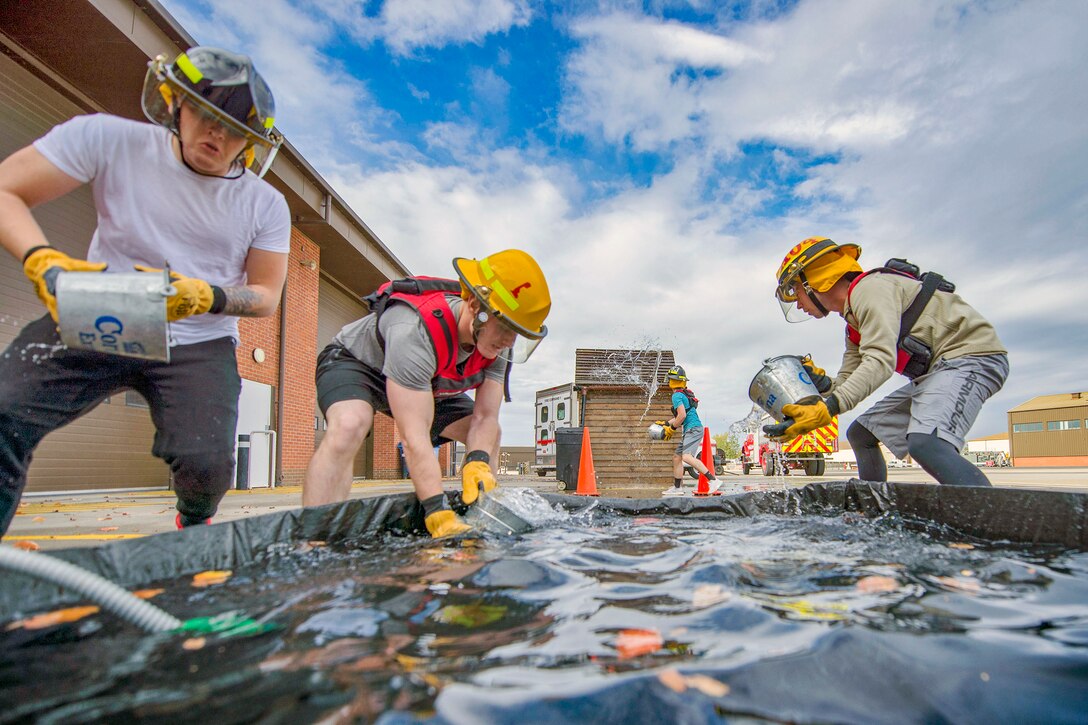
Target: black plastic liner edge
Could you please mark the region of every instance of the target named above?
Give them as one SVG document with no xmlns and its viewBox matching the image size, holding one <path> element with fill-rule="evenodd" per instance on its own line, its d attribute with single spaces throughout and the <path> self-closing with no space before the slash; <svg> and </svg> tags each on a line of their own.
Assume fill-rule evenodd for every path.
<svg viewBox="0 0 1088 725">
<path fill-rule="evenodd" d="M 809 484 L 805 487 L 719 497 L 668 499 L 601 499 L 546 493 L 543 498 L 574 511 L 596 504 L 603 510 L 632 515 L 714 513 L 738 516 L 854 511 L 872 516 L 890 512 L 939 524 L 977 539 L 1088 550 L 1088 494 L 997 488 L 962 488 L 920 484 L 873 483 L 855 480 Z M 127 588 L 134 589 L 154 581 L 172 579 L 210 569 L 234 569 L 258 560 L 274 547 L 317 540 L 336 545 L 358 540 L 382 530 L 425 535 L 420 508 L 412 494 L 404 493 L 284 512 L 111 543 L 98 547 L 57 550 L 47 554 L 74 564 Z M 16 615 L 78 600 L 77 596 L 50 583 L 3 571 L 0 589 L 0 622 Z"/>
<path fill-rule="evenodd" d="M 545 499 L 572 509 L 582 508 L 594 500 L 605 510 L 635 515 L 704 513 L 718 511 L 738 515 L 818 513 L 830 510 L 855 511 L 870 515 L 895 512 L 905 517 L 927 520 L 972 537 L 997 542 L 1038 545 L 1053 545 L 1075 550 L 1088 550 L 1088 494 L 1024 489 L 961 487 L 906 483 L 867 482 L 855 479 L 848 481 L 813 483 L 800 488 L 748 493 L 724 497 L 647 499 L 590 499 L 566 495 L 544 494 Z"/>
</svg>

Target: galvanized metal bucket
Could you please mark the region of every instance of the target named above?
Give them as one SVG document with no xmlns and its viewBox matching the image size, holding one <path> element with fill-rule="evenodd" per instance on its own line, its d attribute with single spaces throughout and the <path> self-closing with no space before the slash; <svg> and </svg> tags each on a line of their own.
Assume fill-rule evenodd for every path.
<svg viewBox="0 0 1088 725">
<path fill-rule="evenodd" d="M 522 534 L 532 530 L 531 524 L 519 516 L 501 502 L 502 492 L 494 489 L 491 493 L 481 495 L 464 516 L 465 521 L 477 529 L 506 536 Z"/>
<path fill-rule="evenodd" d="M 653 440 L 664 440 L 664 426 L 654 423 L 649 426 L 647 430 L 649 437 Z"/>
<path fill-rule="evenodd" d="M 176 292 L 166 271 L 159 273 L 101 273 L 63 272 L 57 275 L 56 290 L 58 325 L 61 339 L 68 347 L 138 358 L 169 362 L 170 356 L 168 327 L 165 300 Z"/>
<path fill-rule="evenodd" d="M 820 397 L 819 392 L 806 372 L 799 356 L 791 355 L 784 355 L 764 360 L 763 367 L 752 380 L 749 389 L 749 398 L 760 408 L 780 422 L 788 417 L 782 411 L 782 407 L 786 405 L 809 402 Z"/>
</svg>

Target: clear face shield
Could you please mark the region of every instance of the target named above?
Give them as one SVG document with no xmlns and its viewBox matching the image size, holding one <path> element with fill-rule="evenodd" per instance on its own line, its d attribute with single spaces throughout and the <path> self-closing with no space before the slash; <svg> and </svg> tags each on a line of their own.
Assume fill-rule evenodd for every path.
<svg viewBox="0 0 1088 725">
<path fill-rule="evenodd" d="M 547 327 L 543 326 L 538 336 L 530 337 L 526 335 L 527 331 L 501 315 L 497 313 L 491 313 L 491 317 L 508 333 L 513 332 L 515 336 L 515 340 L 512 346 L 504 348 L 498 353 L 497 357 L 511 363 L 522 363 L 526 362 L 547 334 Z"/>
<path fill-rule="evenodd" d="M 498 357 L 512 363 L 522 363 L 526 362 L 544 338 L 534 339 L 527 338 L 519 334 L 513 346 L 509 348 L 504 348 Z"/>
<path fill-rule="evenodd" d="M 797 306 L 797 290 L 804 285 L 798 275 L 782 283 L 776 290 L 775 296 L 779 303 L 786 321 L 792 323 L 805 322 L 813 317 Z"/>
<path fill-rule="evenodd" d="M 260 76 L 251 77 L 247 86 L 255 108 L 247 124 L 241 122 L 195 92 L 185 84 L 176 80 L 164 55 L 151 60 L 145 79 L 141 102 L 145 115 L 153 122 L 177 132 L 175 114 L 183 100 L 203 119 L 219 124 L 232 137 L 246 140 L 246 146 L 238 161 L 252 171 L 262 178 L 271 167 L 283 138 L 271 128 L 274 118 L 266 112 L 271 110 L 272 98 L 270 89 Z"/>
</svg>

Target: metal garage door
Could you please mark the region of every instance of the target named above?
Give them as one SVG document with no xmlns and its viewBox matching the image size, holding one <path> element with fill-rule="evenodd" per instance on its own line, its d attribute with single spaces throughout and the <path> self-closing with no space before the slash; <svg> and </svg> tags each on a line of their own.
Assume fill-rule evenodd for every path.
<svg viewBox="0 0 1088 725">
<path fill-rule="evenodd" d="M 330 342 L 343 326 L 367 314 L 367 307 L 353 295 L 347 293 L 324 276 L 320 278 L 319 294 L 317 348 L 319 352 Z M 373 436 L 370 435 L 356 457 L 353 472 L 354 478 L 370 477 L 373 470 Z M 316 426 L 315 447 L 319 445 L 324 435 L 325 421 L 319 410 L 315 408 L 315 422 Z"/>
<path fill-rule="evenodd" d="M 154 431 L 142 399 L 132 393 L 121 393 L 70 425 L 47 436 L 35 453 L 26 491 L 88 490 L 108 488 L 163 487 L 169 484 L 169 468 L 149 454 Z M 0 53 L 0 157 L 5 157 L 44 134 L 53 126 L 83 111 L 7 57 Z M 34 214 L 51 243 L 69 254 L 84 256 L 97 220 L 89 187 L 85 187 L 35 210 Z M 21 264 L 6 253 L 0 253 L 0 346 L 6 348 L 25 324 L 41 316 L 45 311 L 22 272 Z"/>
</svg>

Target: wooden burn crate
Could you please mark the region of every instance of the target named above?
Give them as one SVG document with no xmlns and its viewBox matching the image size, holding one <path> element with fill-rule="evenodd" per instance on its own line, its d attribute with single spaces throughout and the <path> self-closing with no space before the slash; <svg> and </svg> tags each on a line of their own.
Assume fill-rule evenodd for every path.
<svg viewBox="0 0 1088 725">
<path fill-rule="evenodd" d="M 599 487 L 603 488 L 664 487 L 672 482 L 672 454 L 676 442 L 653 441 L 648 437 L 647 428 L 653 421 L 670 417 L 670 392 L 664 383 L 666 371 L 675 364 L 673 352 L 664 350 L 578 349 L 576 353 L 575 382 L 583 391 L 583 424 L 589 427 Z"/>
</svg>

